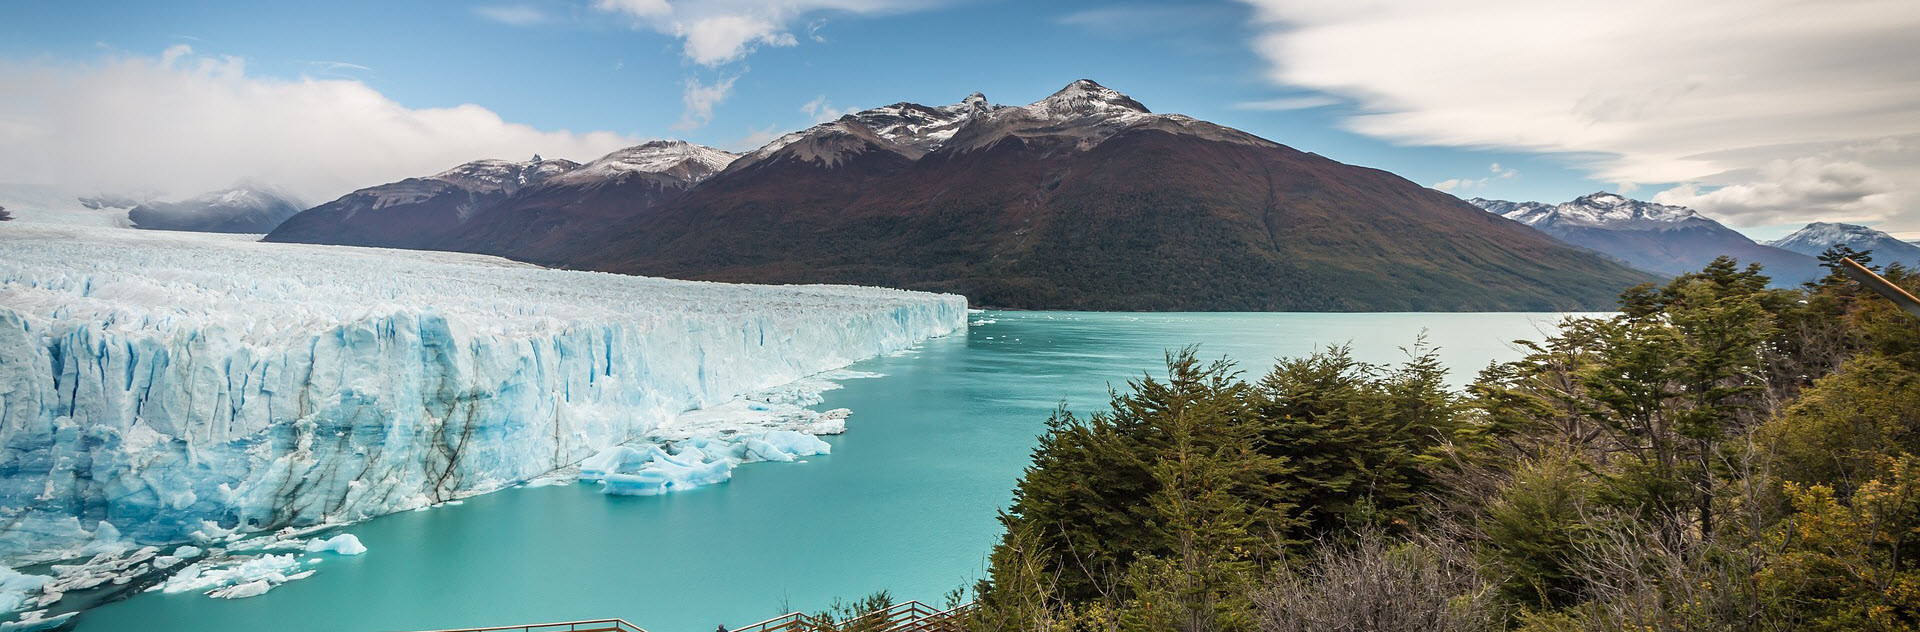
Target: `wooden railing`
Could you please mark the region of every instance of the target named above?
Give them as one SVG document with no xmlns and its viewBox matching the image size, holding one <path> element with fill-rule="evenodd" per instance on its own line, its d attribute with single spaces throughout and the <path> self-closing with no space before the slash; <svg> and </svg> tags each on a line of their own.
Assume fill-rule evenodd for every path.
<svg viewBox="0 0 1920 632">
<path fill-rule="evenodd" d="M 463 628 L 429 631 L 432 632 L 646 632 L 645 630 L 621 619 L 603 619 L 549 623 L 491 627 Z"/>
<path fill-rule="evenodd" d="M 743 627 L 734 628 L 729 632 L 965 632 L 965 616 L 975 607 L 971 602 L 946 610 L 940 610 L 915 600 L 897 604 L 840 621 L 824 616 L 795 612 Z"/>
</svg>

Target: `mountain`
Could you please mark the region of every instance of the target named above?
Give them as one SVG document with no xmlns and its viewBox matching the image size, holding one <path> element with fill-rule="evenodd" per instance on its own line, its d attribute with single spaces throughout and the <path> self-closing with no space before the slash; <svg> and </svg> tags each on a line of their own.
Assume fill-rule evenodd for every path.
<svg viewBox="0 0 1920 632">
<path fill-rule="evenodd" d="M 1817 256 L 1833 245 L 1844 245 L 1856 251 L 1871 251 L 1874 262 L 1881 264 L 1897 262 L 1912 266 L 1920 262 L 1920 246 L 1900 240 L 1887 233 L 1864 226 L 1851 224 L 1815 222 L 1779 240 L 1768 242 L 1771 246 L 1809 255 Z"/>
<path fill-rule="evenodd" d="M 284 192 L 258 185 L 243 185 L 199 195 L 178 202 L 146 201 L 133 205 L 126 213 L 134 228 L 182 231 L 259 234 L 271 231 L 283 221 L 301 211 L 303 206 Z M 116 206 L 130 200 L 122 198 L 90 198 L 82 203 Z"/>
<path fill-rule="evenodd" d="M 733 154 L 681 141 L 654 141 L 614 152 L 584 165 L 565 160 L 535 158 L 525 162 L 486 160 L 467 163 L 431 177 L 410 179 L 360 190 L 294 216 L 265 238 L 270 241 L 355 245 L 470 252 L 508 256 L 530 261 L 552 262 L 557 254 L 591 245 L 599 226 L 672 200 L 733 162 Z"/>
<path fill-rule="evenodd" d="M 474 213 L 447 237 L 426 246 L 435 249 L 492 254 L 541 263 L 564 263 L 570 253 L 595 246 L 607 225 L 675 200 L 698 183 L 720 172 L 736 159 L 734 154 L 682 141 L 655 141 L 618 151 L 524 189 L 493 206 Z"/>
<path fill-rule="evenodd" d="M 1542 310 L 1610 307 L 1621 288 L 1653 278 L 1383 171 L 1347 165 L 1222 126 L 1175 114 L 1157 114 L 1125 95 L 1090 81 L 1080 81 L 1026 106 L 994 106 L 978 93 L 946 107 L 902 103 L 857 113 L 785 136 L 743 157 L 673 202 L 613 222 L 569 230 L 604 245 L 552 255 L 548 263 L 626 273 L 736 282 L 845 283 L 959 292 L 978 305 L 1015 308 L 1137 310 Z"/>
<path fill-rule="evenodd" d="M 568 160 L 545 160 L 536 155 L 531 161 L 519 162 L 491 159 L 466 163 L 427 178 L 413 178 L 358 190 L 333 201 L 303 211 L 287 219 L 264 238 L 268 241 L 427 249 L 453 233 L 469 216 L 498 204 L 525 187 L 577 168 L 581 165 Z"/>
<path fill-rule="evenodd" d="M 1473 198 L 1467 202 L 1495 214 L 1525 224 L 1568 243 L 1611 256 L 1641 270 L 1671 276 L 1699 270 L 1718 256 L 1729 255 L 1744 263 L 1760 263 L 1778 286 L 1795 285 L 1822 276 L 1817 260 L 1802 254 L 1756 243 L 1744 235 L 1690 209 L 1635 200 L 1611 193 L 1599 192 L 1557 205 L 1534 202 L 1518 202 Z"/>
</svg>

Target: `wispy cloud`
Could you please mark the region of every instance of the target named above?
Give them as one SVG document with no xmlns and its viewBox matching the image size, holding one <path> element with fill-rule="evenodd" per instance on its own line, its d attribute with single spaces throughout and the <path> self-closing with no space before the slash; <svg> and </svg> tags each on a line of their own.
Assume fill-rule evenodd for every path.
<svg viewBox="0 0 1920 632">
<path fill-rule="evenodd" d="M 855 111 L 851 109 L 834 108 L 825 95 L 821 95 L 816 98 L 802 105 L 801 111 L 805 113 L 816 123 L 820 123 L 835 120 Z"/>
<path fill-rule="evenodd" d="M 1457 178 L 1445 180 L 1433 185 L 1432 188 L 1442 191 L 1450 192 L 1463 191 L 1484 187 L 1489 183 L 1497 180 L 1512 179 L 1517 177 L 1521 174 L 1517 169 L 1505 168 L 1499 162 L 1490 163 L 1489 169 L 1490 175 L 1478 178 Z"/>
<path fill-rule="evenodd" d="M 711 67 L 739 61 L 763 46 L 784 47 L 797 45 L 800 39 L 794 33 L 796 26 L 802 28 L 810 39 L 817 39 L 823 15 L 872 15 L 902 13 L 938 6 L 942 0 L 789 0 L 781 2 L 750 2 L 737 0 L 594 0 L 594 9 L 626 19 L 635 27 L 650 29 L 682 39 L 684 56 L 695 63 Z"/>
<path fill-rule="evenodd" d="M 1330 106 L 1342 103 L 1340 99 L 1323 95 L 1300 96 L 1234 103 L 1231 107 L 1238 110 L 1265 111 L 1285 111 L 1310 109 Z"/>
<path fill-rule="evenodd" d="M 523 158 L 536 153 L 585 161 L 642 140 L 610 132 L 548 131 L 504 120 L 486 108 L 473 104 L 442 108 L 407 108 L 359 81 L 344 79 L 274 79 L 250 75 L 242 58 L 202 55 L 180 44 L 157 56 L 120 54 L 95 64 L 0 61 L 0 141 L 0 172 L 7 181 L 82 191 L 149 191 L 168 196 L 192 195 L 247 179 L 283 186 L 302 199 L 325 200 L 366 185 L 432 173 L 478 158 Z"/>
<path fill-rule="evenodd" d="M 549 22 L 551 18 L 540 8 L 528 5 L 486 5 L 473 8 L 474 13 L 485 19 L 499 23 L 514 26 L 531 26 Z"/>
<path fill-rule="evenodd" d="M 353 72 L 370 72 L 371 68 L 361 65 L 347 62 L 318 60 L 306 62 L 309 73 L 326 76 L 343 77 Z"/>
<path fill-rule="evenodd" d="M 826 41 L 819 33 L 827 17 L 838 15 L 878 15 L 902 13 L 930 8 L 953 0 L 787 0 L 780 2 L 755 2 L 747 0 L 592 0 L 593 9 L 625 22 L 630 27 L 663 33 L 681 40 L 682 55 L 691 63 L 713 69 L 739 62 L 761 48 L 799 46 L 802 36 L 813 42 Z M 729 96 L 740 69 L 730 78 L 708 83 L 690 77 L 684 82 L 686 107 L 675 129 L 695 129 L 712 120 L 714 109 Z"/>
<path fill-rule="evenodd" d="M 1751 224 L 1783 223 L 1804 220 L 1807 205 L 1811 202 L 1848 216 L 1874 216 L 1894 201 L 1889 198 L 1899 191 L 1898 185 L 1881 172 L 1858 162 L 1807 157 L 1791 160 L 1775 160 L 1763 167 L 1757 176 L 1742 183 L 1705 190 L 1695 182 L 1657 193 L 1653 199 L 1659 203 L 1711 210 L 1717 213 L 1741 217 Z"/>
<path fill-rule="evenodd" d="M 1098 7 L 1072 12 L 1054 19 L 1055 24 L 1075 27 L 1101 35 L 1119 37 L 1189 30 L 1197 26 L 1212 24 L 1231 18 L 1231 14 L 1225 7 L 1187 3 L 1171 4 L 1138 4 Z"/>
<path fill-rule="evenodd" d="M 751 129 L 747 135 L 729 144 L 728 150 L 738 152 L 746 152 L 762 147 L 783 135 L 775 125 L 769 125 L 762 128 Z"/>
<path fill-rule="evenodd" d="M 711 83 L 704 83 L 694 78 L 689 78 L 684 81 L 683 104 L 684 108 L 681 120 L 672 127 L 678 130 L 689 130 L 704 127 L 712 120 L 715 108 L 729 97 L 738 75 L 718 79 Z"/>
<path fill-rule="evenodd" d="M 1920 225 L 1920 143 L 1881 153 L 1862 149 L 1880 140 L 1920 135 L 1920 26 L 1920 3 L 1879 0 L 1625 0 L 1603 3 L 1539 2 L 1535 0 L 1375 0 L 1345 3 L 1240 0 L 1254 8 L 1255 48 L 1269 63 L 1268 77 L 1277 85 L 1326 93 L 1352 100 L 1358 112 L 1344 123 L 1356 132 L 1407 144 L 1494 148 L 1567 154 L 1597 179 L 1624 184 L 1694 183 L 1673 195 L 1739 225 L 1823 217 L 1871 220 L 1906 213 L 1908 225 Z M 1776 177 L 1790 177 L 1802 185 L 1777 187 Z"/>
</svg>

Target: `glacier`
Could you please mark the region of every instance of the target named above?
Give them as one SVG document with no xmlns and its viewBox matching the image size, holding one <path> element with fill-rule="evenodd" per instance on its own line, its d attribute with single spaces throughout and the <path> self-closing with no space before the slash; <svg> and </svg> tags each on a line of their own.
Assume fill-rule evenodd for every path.
<svg viewBox="0 0 1920 632">
<path fill-rule="evenodd" d="M 814 390 L 782 386 L 965 328 L 967 309 L 960 296 L 844 286 L 748 286 L 545 269 L 495 258 L 463 254 L 255 242 L 252 237 L 12 222 L 0 227 L 0 563 L 14 566 L 248 533 L 346 523 L 533 482 L 610 451 L 594 476 L 622 492 L 710 482 L 741 462 L 787 459 L 827 445 L 810 435 L 844 430 L 845 411 L 794 412 Z M 229 591 L 238 597 L 264 586 Z"/>
</svg>

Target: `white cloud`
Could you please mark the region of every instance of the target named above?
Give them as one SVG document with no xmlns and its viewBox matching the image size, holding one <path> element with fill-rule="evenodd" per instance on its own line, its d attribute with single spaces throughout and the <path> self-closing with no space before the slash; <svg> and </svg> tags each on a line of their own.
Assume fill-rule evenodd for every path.
<svg viewBox="0 0 1920 632">
<path fill-rule="evenodd" d="M 614 13 L 620 13 L 639 18 L 652 18 L 670 16 L 674 8 L 665 0 L 595 0 L 594 7 L 599 10 Z"/>
<path fill-rule="evenodd" d="M 1899 206 L 1920 218 L 1920 153 L 1911 142 L 1898 151 L 1864 151 L 1880 140 L 1920 134 L 1920 6 L 1910 0 L 1619 0 L 1604 3 L 1527 0 L 1358 0 L 1337 3 L 1306 0 L 1241 0 L 1255 8 L 1256 50 L 1270 62 L 1269 79 L 1286 88 L 1316 90 L 1354 100 L 1360 111 L 1345 124 L 1364 134 L 1406 143 L 1568 153 L 1598 179 L 1625 184 L 1696 183 L 1692 196 L 1727 213 L 1782 214 L 1797 220 Z M 1878 181 L 1898 183 L 1897 191 L 1870 193 L 1870 188 L 1771 187 L 1760 178 L 1803 160 L 1877 174 Z M 1798 200 L 1735 204 L 1734 199 L 1766 189 L 1768 198 L 1801 195 Z M 1707 197 L 1698 191 L 1717 185 L 1730 192 Z"/>
<path fill-rule="evenodd" d="M 1233 104 L 1232 108 L 1238 110 L 1265 111 L 1284 111 L 1310 109 L 1338 105 L 1342 101 L 1333 97 L 1321 95 L 1306 95 L 1265 100 L 1241 102 Z"/>
<path fill-rule="evenodd" d="M 333 61 L 309 61 L 308 64 L 309 68 L 315 70 L 326 73 L 341 73 L 347 71 L 370 71 L 370 68 L 362 65 L 345 62 Z"/>
<path fill-rule="evenodd" d="M 821 123 L 838 119 L 856 110 L 850 108 L 844 109 L 833 107 L 825 95 L 821 95 L 801 106 L 801 111 L 805 113 L 816 123 Z"/>
<path fill-rule="evenodd" d="M 1497 179 L 1512 179 L 1519 176 L 1520 172 L 1516 169 L 1502 167 L 1498 162 L 1490 163 L 1489 170 L 1491 175 L 1479 178 L 1457 178 L 1445 180 L 1433 185 L 1432 188 L 1445 192 L 1464 191 L 1476 188 L 1480 188 Z"/>
<path fill-rule="evenodd" d="M 685 80 L 683 99 L 684 109 L 681 120 L 674 125 L 674 129 L 687 130 L 703 127 L 711 121 L 714 109 L 730 95 L 734 82 L 738 79 L 738 75 L 717 80 L 709 85 L 691 77 Z"/>
<path fill-rule="evenodd" d="M 1880 172 L 1857 162 L 1801 158 L 1769 162 L 1752 181 L 1704 191 L 1698 185 L 1690 183 L 1656 194 L 1653 201 L 1666 204 L 1686 206 L 1741 219 L 1744 226 L 1797 221 L 1805 218 L 1809 206 L 1839 213 L 1838 219 L 1865 220 L 1885 219 L 1894 209 L 1896 186 Z"/>
<path fill-rule="evenodd" d="M 476 7 L 472 10 L 479 16 L 492 21 L 513 26 L 530 26 L 548 22 L 550 18 L 543 11 L 536 7 L 525 5 L 493 5 Z"/>
<path fill-rule="evenodd" d="M 795 46 L 799 42 L 793 31 L 797 25 L 806 30 L 809 38 L 818 41 L 819 20 L 807 20 L 809 15 L 833 13 L 867 15 L 907 12 L 937 5 L 940 0 L 792 0 L 781 2 L 763 2 L 745 0 L 594 0 L 594 8 L 629 19 L 634 25 L 678 37 L 683 41 L 683 55 L 697 64 L 714 67 L 741 60 L 761 46 Z"/>
<path fill-rule="evenodd" d="M 773 124 L 762 128 L 750 129 L 747 135 L 728 144 L 727 150 L 742 153 L 754 150 L 766 145 L 784 134 Z"/>
<path fill-rule="evenodd" d="M 696 19 L 676 26 L 675 34 L 683 38 L 685 55 L 696 62 L 709 66 L 738 61 L 761 44 L 776 46 L 793 46 L 798 43 L 793 35 L 783 31 L 779 24 L 758 16 L 748 15 L 719 15 Z"/>
<path fill-rule="evenodd" d="M 1080 28 L 1103 36 L 1120 37 L 1165 33 L 1171 31 L 1187 31 L 1230 19 L 1229 7 L 1217 7 L 1187 3 L 1171 4 L 1143 4 L 1104 6 L 1080 10 L 1060 16 L 1053 21 L 1057 24 Z"/>
<path fill-rule="evenodd" d="M 441 108 L 408 108 L 355 80 L 306 78 L 287 80 L 251 76 L 240 58 L 198 55 L 186 46 L 175 46 L 156 57 L 123 56 L 92 64 L 0 62 L 0 148 L 0 178 L 16 184 L 56 187 L 77 192 L 149 191 L 172 197 L 196 194 L 249 179 L 284 187 L 305 200 L 326 200 L 361 187 L 434 173 L 479 157 L 523 159 L 535 153 L 585 161 L 642 140 L 609 132 L 546 131 L 505 121 L 487 108 L 472 104 Z"/>
<path fill-rule="evenodd" d="M 778 3 L 755 0 L 594 0 L 593 8 L 628 21 L 635 28 L 648 29 L 680 38 L 685 59 L 710 69 L 741 61 L 762 46 L 789 47 L 798 45 L 797 27 L 813 42 L 826 41 L 818 32 L 824 23 L 823 14 L 875 15 L 907 12 L 931 7 L 952 0 L 786 0 Z M 710 122 L 714 108 L 730 94 L 732 79 L 706 85 L 690 77 L 686 82 L 686 109 L 675 129 L 694 129 Z"/>
</svg>

